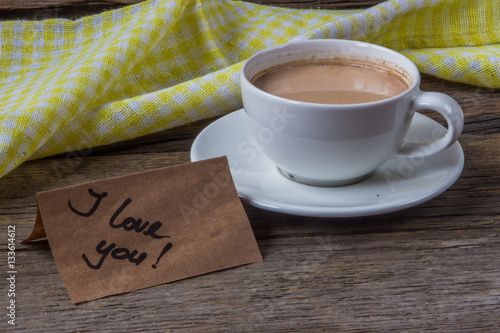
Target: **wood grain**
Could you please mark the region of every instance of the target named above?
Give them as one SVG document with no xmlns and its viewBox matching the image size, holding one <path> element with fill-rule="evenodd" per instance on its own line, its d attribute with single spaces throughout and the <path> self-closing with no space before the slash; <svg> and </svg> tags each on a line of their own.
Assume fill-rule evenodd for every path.
<svg viewBox="0 0 500 333">
<path fill-rule="evenodd" d="M 498 153 L 500 141 L 499 93 L 424 76 L 422 89 L 441 91 L 454 97 L 463 107 L 466 117 L 465 131 L 460 140 L 467 159 L 463 174 L 452 188 L 433 200 L 410 209 L 380 216 L 336 219 L 308 218 L 268 212 L 245 205 L 265 262 L 236 268 L 74 306 L 70 301 L 55 265 L 47 242 L 19 247 L 17 253 L 20 276 L 17 286 L 18 295 L 19 331 L 36 332 L 41 326 L 46 331 L 66 331 L 139 332 L 148 331 L 215 332 L 333 331 L 352 332 L 368 331 L 377 332 L 435 330 L 441 332 L 494 332 L 499 330 L 500 294 L 499 256 L 500 252 L 500 160 Z M 16 225 L 19 240 L 29 234 L 35 216 L 35 192 L 189 161 L 189 148 L 196 134 L 213 120 L 206 120 L 132 141 L 94 148 L 90 156 L 77 160 L 67 154 L 27 163 L 0 180 L 0 206 L 2 226 Z M 70 163 L 75 169 L 59 178 L 54 171 L 54 163 Z M 5 261 L 5 239 L 0 239 L 0 260 Z"/>
<path fill-rule="evenodd" d="M 51 7 L 63 7 L 84 5 L 90 7 L 97 5 L 121 5 L 138 3 L 145 0 L 0 0 L 0 9 L 8 10 L 19 9 L 35 9 Z M 383 0 L 330 0 L 326 1 L 308 0 L 298 0 L 294 1 L 284 0 L 277 0 L 267 1 L 251 0 L 248 2 L 260 3 L 264 3 L 268 5 L 273 5 L 300 8 L 343 8 L 364 7 L 383 2 Z"/>
<path fill-rule="evenodd" d="M 371 217 L 329 219 L 302 217 L 269 212 L 244 204 L 265 261 L 77 305 L 71 303 L 46 241 L 30 245 L 17 245 L 16 256 L 18 274 L 16 284 L 17 324 L 15 331 L 24 332 L 333 332 L 500 332 L 500 298 L 500 95 L 498 91 L 445 81 L 424 75 L 421 89 L 446 93 L 456 99 L 465 111 L 465 128 L 460 140 L 467 160 L 462 175 L 450 189 L 432 200 L 407 210 Z M 69 153 L 26 163 L 0 180 L 0 259 L 5 278 L 7 225 L 16 225 L 16 242 L 28 236 L 32 228 L 36 210 L 35 194 L 40 191 L 187 162 L 191 144 L 198 133 L 215 119 L 210 119 L 125 142 L 93 148 L 89 154 Z M 6 305 L 6 282 L 1 284 L 0 303 Z M 3 311 L 0 330 L 8 329 Z M 433 113 L 424 112 L 439 121 Z M 294 6 L 305 1 L 289 3 Z M 57 171 L 62 164 L 64 172 Z"/>
<path fill-rule="evenodd" d="M 0 19 L 29 19 L 40 20 L 59 17 L 59 18 L 76 19 L 87 15 L 96 14 L 108 10 L 119 8 L 124 5 L 138 3 L 145 0 L 50 0 L 0 0 Z M 382 2 L 383 0 L 300 0 L 293 1 L 287 0 L 271 0 L 265 1 L 251 0 L 247 2 L 270 5 L 302 9 L 343 9 L 366 8 Z"/>
<path fill-rule="evenodd" d="M 274 0 L 266 1 L 252 0 L 247 1 L 250 2 L 264 4 L 268 5 L 294 8 L 307 9 L 354 9 L 365 8 L 384 2 L 384 0 L 319 0 L 298 0 L 294 1 L 286 0 Z"/>
<path fill-rule="evenodd" d="M 80 0 L 2 0 L 0 3 L 0 9 L 6 10 L 23 9 L 38 9 L 43 8 L 58 7 L 79 6 L 84 5 L 89 7 L 97 5 L 122 5 L 138 3 L 145 0 L 98 0 L 94 1 Z"/>
</svg>

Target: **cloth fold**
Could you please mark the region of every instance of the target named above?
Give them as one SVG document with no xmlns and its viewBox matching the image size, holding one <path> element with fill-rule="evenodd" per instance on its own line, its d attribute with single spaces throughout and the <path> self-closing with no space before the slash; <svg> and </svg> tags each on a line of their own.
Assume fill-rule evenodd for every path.
<svg viewBox="0 0 500 333">
<path fill-rule="evenodd" d="M 151 0 L 78 20 L 53 19 L 42 21 L 0 21 L 0 176 L 4 175 L 26 160 L 125 140 L 198 120 L 222 115 L 241 108 L 239 72 L 243 61 L 256 52 L 267 47 L 297 39 L 336 38 L 360 40 L 382 45 L 401 52 L 415 62 L 421 72 L 454 81 L 492 88 L 500 87 L 500 0 L 391 0 L 364 10 L 301 10 L 266 6 L 237 1 L 217 0 Z"/>
</svg>

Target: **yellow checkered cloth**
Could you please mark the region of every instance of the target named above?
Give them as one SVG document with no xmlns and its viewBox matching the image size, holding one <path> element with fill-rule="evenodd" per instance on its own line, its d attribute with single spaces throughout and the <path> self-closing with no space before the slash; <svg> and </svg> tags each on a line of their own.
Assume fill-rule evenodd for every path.
<svg viewBox="0 0 500 333">
<path fill-rule="evenodd" d="M 300 10 L 271 7 L 236 1 L 212 0 L 151 0 L 117 10 L 76 20 L 54 19 L 42 21 L 0 21 L 0 177 L 26 160 L 121 141 L 198 120 L 224 114 L 240 108 L 239 70 L 244 60 L 259 50 L 295 39 L 334 38 L 361 40 L 383 45 L 401 52 L 414 61 L 422 72 L 446 79 L 487 87 L 500 87 L 500 0 L 391 0 L 365 10 L 347 11 L 321 10 Z"/>
</svg>

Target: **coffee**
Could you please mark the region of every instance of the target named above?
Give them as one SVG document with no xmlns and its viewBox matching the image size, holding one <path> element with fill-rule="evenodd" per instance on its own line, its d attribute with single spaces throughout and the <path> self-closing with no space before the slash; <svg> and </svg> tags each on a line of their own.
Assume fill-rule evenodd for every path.
<svg viewBox="0 0 500 333">
<path fill-rule="evenodd" d="M 360 63 L 355 63 L 347 61 L 332 61 L 304 61 L 289 63 L 274 67 L 258 74 L 252 78 L 251 83 L 260 89 L 274 95 L 288 99 L 306 102 L 328 104 L 355 104 L 372 102 L 389 98 L 397 95 L 409 89 L 409 85 L 399 76 L 388 69 L 386 70 Z"/>
</svg>

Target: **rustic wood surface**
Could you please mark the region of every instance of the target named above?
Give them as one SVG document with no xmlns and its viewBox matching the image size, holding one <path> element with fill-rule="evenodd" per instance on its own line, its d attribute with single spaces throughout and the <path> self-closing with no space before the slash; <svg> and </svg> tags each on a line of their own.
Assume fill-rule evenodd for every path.
<svg viewBox="0 0 500 333">
<path fill-rule="evenodd" d="M 77 305 L 71 303 L 46 241 L 33 245 L 18 245 L 16 252 L 17 275 L 16 284 L 16 332 L 142 332 L 146 331 L 185 332 L 281 332 L 285 331 L 386 332 L 420 332 L 434 330 L 440 332 L 500 332 L 500 95 L 498 91 L 445 81 L 424 75 L 421 89 L 445 92 L 457 100 L 465 112 L 465 129 L 460 141 L 466 156 L 465 168 L 460 178 L 450 189 L 431 201 L 403 211 L 373 217 L 332 219 L 300 217 L 269 212 L 244 205 L 265 261 Z M 26 163 L 0 180 L 0 264 L 3 280 L 0 287 L 1 312 L 0 331 L 8 328 L 6 315 L 7 297 L 6 268 L 7 258 L 7 226 L 16 225 L 16 243 L 26 238 L 32 229 L 36 210 L 35 194 L 41 191 L 190 161 L 189 150 L 196 135 L 214 120 L 210 119 L 130 141 L 92 149 L 90 155 L 66 154 Z M 54 170 L 54 163 L 68 164 L 71 168 L 60 178 Z M 318 4 L 302 0 L 292 4 Z M 375 1 L 353 1 L 361 5 Z M 328 1 L 330 8 L 334 8 L 336 1 Z"/>
<path fill-rule="evenodd" d="M 95 14 L 107 10 L 115 9 L 123 6 L 123 4 L 131 4 L 141 2 L 145 0 L 0 0 L 0 19 L 31 19 L 40 20 L 57 17 L 72 19 L 76 19 L 86 15 Z M 262 0 L 248 0 L 251 2 L 276 6 L 284 6 L 292 8 L 311 9 L 342 9 L 365 8 L 382 2 L 385 0 Z"/>
<path fill-rule="evenodd" d="M 141 2 L 145 0 L 0 0 L 0 9 L 10 10 L 29 9 L 44 9 L 50 7 L 57 7 L 86 6 L 91 7 L 97 5 L 115 5 L 132 4 Z M 250 2 L 266 4 L 271 5 L 292 7 L 299 8 L 349 8 L 365 6 L 369 6 L 378 3 L 383 2 L 383 0 L 320 0 L 298 0 L 294 1 L 286 0 L 269 0 L 265 1 L 255 0 L 250 0 Z"/>
</svg>

